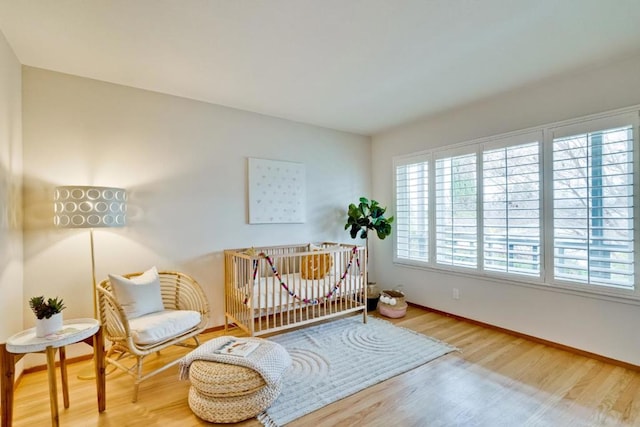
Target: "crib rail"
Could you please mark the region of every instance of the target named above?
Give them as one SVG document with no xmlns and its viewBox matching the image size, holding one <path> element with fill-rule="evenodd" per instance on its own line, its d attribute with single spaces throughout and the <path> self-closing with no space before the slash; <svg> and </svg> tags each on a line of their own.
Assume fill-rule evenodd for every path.
<svg viewBox="0 0 640 427">
<path fill-rule="evenodd" d="M 306 244 L 234 249 L 225 250 L 225 331 L 232 323 L 253 337 L 361 310 L 366 323 L 366 247 L 324 242 L 312 247 Z"/>
</svg>

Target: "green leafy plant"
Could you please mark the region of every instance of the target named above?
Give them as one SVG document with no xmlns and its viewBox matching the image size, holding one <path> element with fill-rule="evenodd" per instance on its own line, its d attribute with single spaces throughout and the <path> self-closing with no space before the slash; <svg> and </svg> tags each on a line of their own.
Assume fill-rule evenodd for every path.
<svg viewBox="0 0 640 427">
<path fill-rule="evenodd" d="M 30 298 L 29 305 L 32 310 L 38 319 L 49 319 L 54 315 L 59 313 L 67 307 L 64 304 L 63 299 L 57 297 L 55 298 L 49 298 L 45 300 L 44 296 L 39 296 Z"/>
<path fill-rule="evenodd" d="M 377 236 L 382 240 L 391 234 L 392 229 L 391 224 L 393 223 L 394 217 L 385 218 L 386 207 L 381 207 L 377 201 L 373 200 L 369 201 L 366 197 L 361 197 L 358 205 L 352 204 L 349 205 L 347 222 L 345 225 L 345 230 L 350 229 L 350 236 L 355 239 L 360 232 L 360 238 L 367 239 L 371 230 L 375 230 Z"/>
</svg>

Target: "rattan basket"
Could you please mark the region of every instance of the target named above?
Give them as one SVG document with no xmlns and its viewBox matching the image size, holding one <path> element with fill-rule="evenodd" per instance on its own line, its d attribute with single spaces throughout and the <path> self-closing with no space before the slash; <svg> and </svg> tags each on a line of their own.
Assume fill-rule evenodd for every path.
<svg viewBox="0 0 640 427">
<path fill-rule="evenodd" d="M 391 298 L 395 299 L 396 303 L 397 304 L 394 305 L 399 307 L 405 305 L 406 303 L 405 297 L 404 293 L 401 292 L 396 290 L 383 290 L 380 296 L 384 296 L 391 299 Z"/>
<path fill-rule="evenodd" d="M 381 294 L 379 303 L 378 304 L 378 310 L 383 316 L 393 318 L 398 318 L 406 315 L 407 305 L 404 293 L 396 290 L 383 290 Z"/>
<path fill-rule="evenodd" d="M 271 405 L 280 394 L 282 384 L 267 385 L 259 373 L 249 368 L 237 365 L 200 360 L 196 360 L 191 365 L 189 372 L 189 378 L 191 382 L 188 398 L 189 407 L 201 419 L 214 423 L 234 423 L 255 417 Z"/>
</svg>

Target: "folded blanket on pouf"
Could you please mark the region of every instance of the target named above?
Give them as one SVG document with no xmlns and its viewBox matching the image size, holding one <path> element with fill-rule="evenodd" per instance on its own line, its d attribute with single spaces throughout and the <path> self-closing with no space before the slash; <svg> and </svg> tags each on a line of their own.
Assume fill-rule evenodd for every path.
<svg viewBox="0 0 640 427">
<path fill-rule="evenodd" d="M 274 342 L 259 338 L 240 338 L 229 336 L 222 336 L 211 340 L 203 344 L 185 356 L 180 362 L 179 378 L 183 380 L 189 379 L 189 367 L 194 361 L 199 360 L 230 364 L 241 366 L 254 370 L 262 376 L 267 385 L 273 386 L 280 383 L 282 377 L 292 362 L 289 354 L 284 347 Z M 222 350 L 233 341 L 238 342 L 254 342 L 258 344 L 256 348 L 245 356 L 230 354 L 225 354 Z"/>
</svg>

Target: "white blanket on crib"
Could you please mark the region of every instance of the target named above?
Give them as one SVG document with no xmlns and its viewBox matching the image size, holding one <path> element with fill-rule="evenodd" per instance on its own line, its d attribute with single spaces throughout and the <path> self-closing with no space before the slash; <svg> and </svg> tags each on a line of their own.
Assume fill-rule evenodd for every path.
<svg viewBox="0 0 640 427">
<path fill-rule="evenodd" d="M 322 299 L 327 296 L 329 292 L 333 291 L 332 298 L 343 295 L 350 294 L 361 288 L 356 280 L 361 279 L 348 274 L 342 282 L 339 288 L 333 290 L 340 278 L 330 273 L 320 280 L 302 279 L 300 273 L 294 273 L 292 274 L 282 275 L 282 280 L 287 286 L 298 298 L 291 295 L 281 284 L 276 276 L 263 277 L 255 281 L 253 291 L 253 301 L 247 301 L 247 305 L 249 305 L 255 309 L 264 309 L 285 306 L 293 304 L 304 304 L 304 300 Z"/>
</svg>

